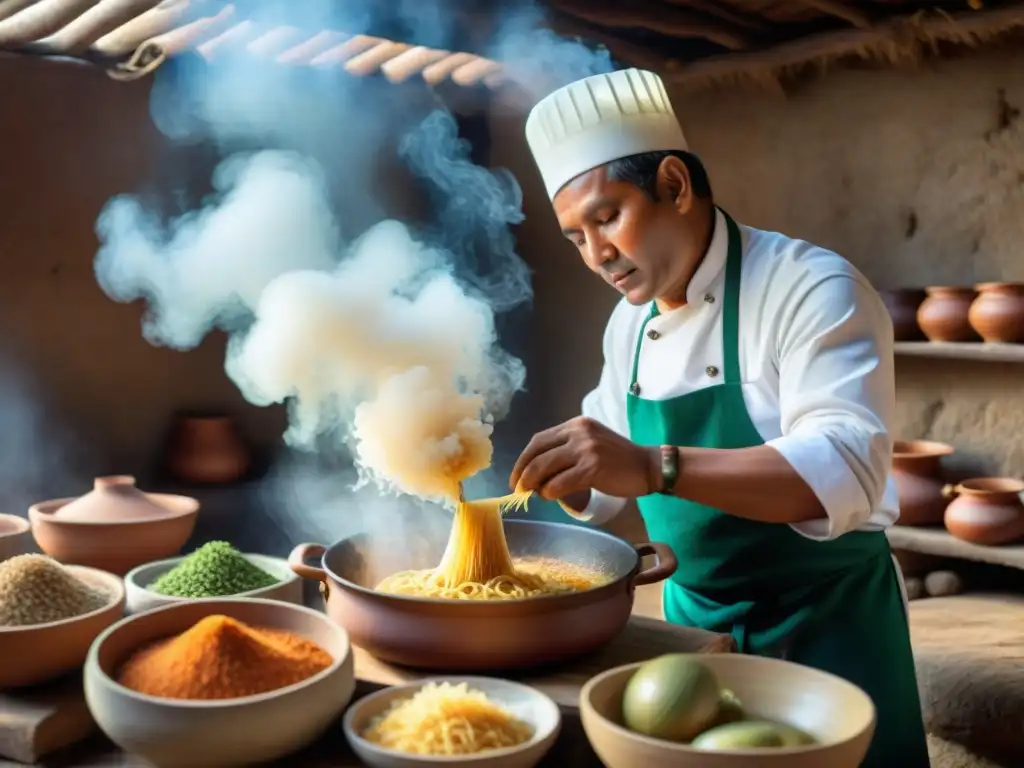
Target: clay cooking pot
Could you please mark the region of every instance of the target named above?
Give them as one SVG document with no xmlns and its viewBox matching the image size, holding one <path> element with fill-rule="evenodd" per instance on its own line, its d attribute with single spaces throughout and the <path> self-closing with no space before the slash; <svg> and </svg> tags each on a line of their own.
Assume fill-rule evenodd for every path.
<svg viewBox="0 0 1024 768">
<path fill-rule="evenodd" d="M 600 570 L 611 578 L 607 584 L 586 591 L 517 600 L 484 601 L 423 598 L 385 594 L 373 589 L 384 577 L 401 570 L 437 567 L 444 550 L 445 537 L 426 543 L 415 551 L 405 542 L 400 546 L 375 545 L 365 534 L 348 538 L 328 548 L 317 544 L 300 544 L 288 557 L 293 570 L 301 576 L 322 582 L 328 615 L 349 633 L 353 642 L 381 660 L 413 668 L 458 671 L 487 671 L 521 669 L 563 661 L 601 648 L 624 628 L 632 612 L 635 587 L 662 581 L 674 573 L 678 563 L 670 548 L 661 543 L 632 544 L 601 531 L 564 524 L 508 519 L 504 524 L 508 546 L 514 558 L 545 557 Z M 642 569 L 641 557 L 654 556 L 653 565 Z M 310 566 L 309 559 L 320 559 L 321 567 Z"/>
<path fill-rule="evenodd" d="M 917 311 L 917 322 L 926 337 L 932 342 L 956 342 L 977 341 L 978 337 L 969 321 L 969 311 L 976 294 L 973 287 L 946 287 L 930 287 L 926 289 L 927 297 Z"/>
<path fill-rule="evenodd" d="M 226 416 L 189 415 L 178 418 L 172 434 L 167 457 L 167 466 L 172 475 L 183 482 L 199 484 L 224 484 L 237 481 L 244 477 L 250 466 L 250 453 L 233 420 Z"/>
<path fill-rule="evenodd" d="M 930 441 L 895 441 L 893 449 L 892 471 L 898 492 L 900 515 L 896 524 L 914 526 L 941 525 L 948 499 L 944 494 L 945 483 L 940 458 L 953 454 L 954 448 L 948 444 Z"/>
<path fill-rule="evenodd" d="M 199 507 L 199 501 L 185 496 L 142 492 L 135 485 L 135 478 L 130 476 L 107 476 L 95 478 L 93 491 L 78 498 L 63 498 L 38 503 L 29 508 L 29 518 L 35 540 L 44 553 L 62 562 L 98 568 L 122 576 L 137 565 L 176 555 L 191 535 L 194 528 Z"/>
<path fill-rule="evenodd" d="M 903 288 L 878 291 L 892 319 L 894 334 L 894 341 L 923 341 L 925 338 L 918 324 L 917 313 L 920 306 L 926 298 L 926 292 L 922 289 Z"/>
<path fill-rule="evenodd" d="M 1014 478 L 973 478 L 945 488 L 946 495 L 955 499 L 947 507 L 944 518 L 947 530 L 955 537 L 975 544 L 993 546 L 1008 544 L 1024 537 L 1024 506 L 1020 496 L 1024 489 L 1024 482 Z"/>
<path fill-rule="evenodd" d="M 969 312 L 969 322 L 986 343 L 1024 343 L 1024 284 L 1006 283 L 984 283 L 976 286 L 978 295 L 971 305 Z"/>
</svg>

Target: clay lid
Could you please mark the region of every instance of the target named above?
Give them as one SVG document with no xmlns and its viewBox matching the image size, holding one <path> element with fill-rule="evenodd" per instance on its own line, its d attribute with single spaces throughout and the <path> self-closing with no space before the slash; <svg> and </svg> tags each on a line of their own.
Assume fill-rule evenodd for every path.
<svg viewBox="0 0 1024 768">
<path fill-rule="evenodd" d="M 135 486 L 135 478 L 127 475 L 117 475 L 94 478 L 94 490 L 55 509 L 52 516 L 61 520 L 72 522 L 103 522 L 107 523 L 134 522 L 179 516 L 181 510 L 159 504 Z"/>
</svg>

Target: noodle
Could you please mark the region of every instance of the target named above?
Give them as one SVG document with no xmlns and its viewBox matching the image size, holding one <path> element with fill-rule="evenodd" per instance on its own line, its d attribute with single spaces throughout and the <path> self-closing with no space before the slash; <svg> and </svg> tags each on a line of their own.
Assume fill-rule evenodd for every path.
<svg viewBox="0 0 1024 768">
<path fill-rule="evenodd" d="M 446 682 L 432 683 L 426 684 L 411 697 L 394 702 L 388 710 L 373 720 L 362 735 L 364 739 L 385 748 L 410 754 L 451 756 L 476 754 L 488 750 L 517 746 L 533 738 L 533 728 L 492 701 L 481 691 L 469 688 L 465 682 L 455 685 Z"/>
<path fill-rule="evenodd" d="M 532 493 L 517 489 L 514 493 L 498 498 L 469 501 L 459 498 L 449 539 L 440 563 L 435 569 L 401 571 L 384 578 L 377 587 L 377 591 L 400 595 L 434 598 L 470 600 L 496 600 L 519 599 L 577 591 L 595 586 L 599 576 L 554 560 L 514 563 L 509 551 L 501 517 L 507 511 L 525 508 Z"/>
</svg>

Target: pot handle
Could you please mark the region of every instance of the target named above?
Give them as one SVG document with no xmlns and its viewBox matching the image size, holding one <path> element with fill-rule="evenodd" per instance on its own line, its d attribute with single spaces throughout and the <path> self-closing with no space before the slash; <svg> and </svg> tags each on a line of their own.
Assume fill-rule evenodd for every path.
<svg viewBox="0 0 1024 768">
<path fill-rule="evenodd" d="M 640 557 L 651 555 L 655 557 L 655 561 L 653 565 L 637 573 L 632 582 L 633 587 L 661 582 L 674 574 L 678 567 L 678 561 L 672 549 L 667 544 L 656 542 L 645 542 L 635 545 L 635 550 Z"/>
<path fill-rule="evenodd" d="M 947 484 L 943 486 L 941 493 L 944 499 L 951 500 L 959 496 L 959 492 L 957 486 L 954 484 Z"/>
<path fill-rule="evenodd" d="M 312 543 L 303 543 L 296 546 L 289 555 L 287 561 L 289 566 L 293 572 L 302 578 L 326 583 L 327 577 L 324 569 L 308 565 L 307 560 L 322 558 L 327 549 L 323 545 Z"/>
</svg>

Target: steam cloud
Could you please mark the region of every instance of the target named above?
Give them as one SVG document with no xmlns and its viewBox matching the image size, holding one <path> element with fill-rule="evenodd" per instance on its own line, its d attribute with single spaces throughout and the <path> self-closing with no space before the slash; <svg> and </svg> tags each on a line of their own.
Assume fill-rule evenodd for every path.
<svg viewBox="0 0 1024 768">
<path fill-rule="evenodd" d="M 526 374 L 522 362 L 499 347 L 494 316 L 530 300 L 529 272 L 515 251 L 510 226 L 522 220 L 520 189 L 511 174 L 475 166 L 450 114 L 427 89 L 354 78 L 341 71 L 261 63 L 246 55 L 227 53 L 202 64 L 184 59 L 159 76 L 152 93 L 152 115 L 159 128 L 177 144 L 212 143 L 223 158 L 212 176 L 212 194 L 172 216 L 160 215 L 144 196 L 120 196 L 109 201 L 96 223 L 101 245 L 94 265 L 99 285 L 114 301 L 147 301 L 143 333 L 151 343 L 188 351 L 216 328 L 229 334 L 225 370 L 247 400 L 258 405 L 289 404 L 288 444 L 309 451 L 343 449 L 354 456 L 360 482 L 434 501 L 452 493 L 438 477 L 470 475 L 492 463 L 492 423 L 504 417 Z M 508 18 L 492 50 L 528 83 L 548 90 L 587 74 L 612 69 L 608 55 L 530 28 L 537 19 L 531 10 Z M 395 152 L 419 181 L 433 207 L 410 224 L 386 216 L 386 195 L 375 193 L 382 156 L 395 158 Z M 304 29 L 332 28 L 367 33 L 378 20 L 358 2 L 346 19 L 315 19 L 289 3 L 273 5 L 272 20 Z M 450 15 L 425 12 L 424 3 L 398 5 L 416 10 L 398 18 L 419 42 L 452 37 L 441 21 Z"/>
</svg>

